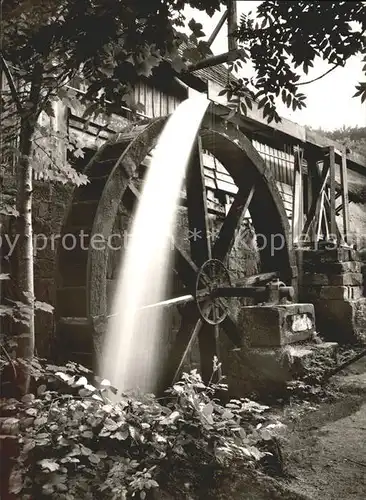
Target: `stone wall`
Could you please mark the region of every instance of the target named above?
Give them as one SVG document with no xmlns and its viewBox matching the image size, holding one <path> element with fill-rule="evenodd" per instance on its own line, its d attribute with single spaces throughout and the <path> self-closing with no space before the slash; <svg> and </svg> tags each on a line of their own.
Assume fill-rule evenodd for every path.
<svg viewBox="0 0 366 500">
<path fill-rule="evenodd" d="M 35 296 L 37 300 L 45 302 L 55 306 L 56 300 L 57 260 L 56 256 L 65 215 L 74 187 L 65 185 L 54 185 L 35 180 L 33 194 L 33 219 L 34 241 L 34 276 Z M 40 333 L 36 338 L 36 351 L 41 356 L 47 356 L 51 354 L 54 337 L 54 315 L 37 310 L 35 321 L 36 331 Z M 12 243 L 16 241 L 15 224 L 15 218 L 2 216 L 2 241 L 6 244 L 1 246 L 2 254 L 0 272 L 5 272 L 14 277 L 14 253 L 12 258 L 11 249 L 6 243 L 6 234 Z M 15 281 L 12 277 L 9 281 L 4 282 L 1 299 L 4 300 L 4 296 L 11 299 L 19 298 L 19 291 Z M 7 176 L 5 183 L 7 187 L 5 192 L 14 194 L 14 177 Z M 3 328 L 11 328 L 10 324 L 6 323 Z"/>
<path fill-rule="evenodd" d="M 364 293 L 362 266 L 359 254 L 354 250 L 344 248 L 331 250 L 326 248 L 314 250 L 301 250 L 304 274 L 300 294 L 300 299 L 305 302 L 314 303 L 317 328 L 326 339 L 344 344 L 366 342 L 366 300 Z"/>
</svg>

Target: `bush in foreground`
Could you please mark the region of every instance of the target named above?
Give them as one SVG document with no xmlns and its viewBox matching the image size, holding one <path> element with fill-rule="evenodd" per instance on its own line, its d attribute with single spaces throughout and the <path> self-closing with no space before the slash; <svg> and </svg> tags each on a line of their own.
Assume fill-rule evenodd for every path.
<svg viewBox="0 0 366 500">
<path fill-rule="evenodd" d="M 14 399 L 2 400 L 3 427 L 18 437 L 20 453 L 10 478 L 11 492 L 23 499 L 53 498 L 58 500 L 89 499 L 103 499 L 154 498 L 158 489 L 169 490 L 167 481 L 181 470 L 190 470 L 196 475 L 208 470 L 224 469 L 238 463 L 254 469 L 268 454 L 269 446 L 284 427 L 279 421 L 269 421 L 265 416 L 267 407 L 247 399 L 233 400 L 223 406 L 214 394 L 228 388 L 222 383 L 205 385 L 197 371 L 183 374 L 182 379 L 169 390 L 162 401 L 151 395 L 116 395 L 117 391 L 105 380 L 98 379 L 87 369 L 74 363 L 59 367 L 34 359 L 31 366 L 34 380 L 34 390 L 19 401 Z M 214 372 L 219 368 L 215 360 Z"/>
</svg>

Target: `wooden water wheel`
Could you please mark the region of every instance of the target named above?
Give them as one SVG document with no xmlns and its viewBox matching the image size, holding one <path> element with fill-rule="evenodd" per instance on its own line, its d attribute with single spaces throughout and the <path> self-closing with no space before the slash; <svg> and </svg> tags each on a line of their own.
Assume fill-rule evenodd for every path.
<svg viewBox="0 0 366 500">
<path fill-rule="evenodd" d="M 135 200 L 139 195 L 132 181 L 140 164 L 153 148 L 167 119 L 161 118 L 153 121 L 142 122 L 123 131 L 111 142 L 103 146 L 90 161 L 85 170 L 90 180 L 88 185 L 76 189 L 63 230 L 64 243 L 59 251 L 59 274 L 56 312 L 58 325 L 57 334 L 60 355 L 90 366 L 93 362 L 93 353 L 100 348 L 100 336 L 104 334 L 101 319 L 107 316 L 107 271 L 108 249 L 97 249 L 96 245 L 80 244 L 80 232 L 88 236 L 88 242 L 95 235 L 103 235 L 104 242 L 111 236 L 118 209 L 124 195 Z M 175 271 L 189 294 L 196 295 L 197 278 L 205 262 L 211 259 L 222 262 L 228 254 L 232 246 L 236 229 L 249 208 L 255 231 L 271 241 L 271 235 L 280 234 L 285 238 L 286 244 L 274 253 L 269 244 L 260 251 L 261 275 L 251 279 L 251 284 L 265 275 L 275 273 L 285 283 L 296 287 L 296 270 L 292 253 L 288 243 L 289 226 L 284 207 L 271 172 L 249 140 L 236 128 L 207 113 L 203 121 L 190 162 L 186 182 L 188 220 L 189 228 L 201 231 L 202 236 L 207 234 L 207 206 L 202 163 L 202 148 L 208 151 L 220 161 L 232 177 L 239 190 L 219 232 L 219 236 L 213 246 L 208 236 L 190 240 L 190 255 L 177 245 L 175 249 Z M 202 311 L 193 301 L 180 306 L 181 324 L 173 344 L 165 372 L 165 380 L 167 384 L 177 375 L 194 336 L 198 337 L 202 376 L 207 379 L 212 371 L 212 360 L 217 351 L 217 321 L 202 321 Z M 243 334 L 227 311 L 221 318 L 221 327 L 234 345 L 241 346 Z M 66 248 L 68 239 L 79 244 L 71 250 Z M 216 308 L 213 320 L 221 312 Z M 221 284 L 227 284 L 225 277 Z"/>
</svg>

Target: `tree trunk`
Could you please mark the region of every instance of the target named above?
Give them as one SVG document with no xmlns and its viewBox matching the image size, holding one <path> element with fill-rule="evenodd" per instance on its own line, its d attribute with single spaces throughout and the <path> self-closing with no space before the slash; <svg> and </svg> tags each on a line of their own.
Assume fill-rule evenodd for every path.
<svg viewBox="0 0 366 500">
<path fill-rule="evenodd" d="M 41 93 L 42 67 L 39 63 L 34 68 L 31 88 L 27 105 L 27 110 L 21 117 L 20 126 L 19 161 L 17 165 L 17 208 L 19 212 L 17 227 L 18 240 L 17 263 L 17 282 L 19 292 L 24 296 L 23 300 L 26 304 L 29 311 L 29 322 L 27 326 L 22 324 L 22 330 L 19 339 L 19 356 L 27 360 L 32 360 L 35 350 L 35 313 L 34 304 L 35 300 L 34 289 L 34 264 L 32 210 L 33 178 L 33 171 L 31 158 L 32 148 L 32 140 L 39 114 L 38 110 Z M 30 377 L 28 371 L 20 373 L 18 384 L 23 392 L 28 392 Z"/>
<path fill-rule="evenodd" d="M 29 308 L 29 323 L 25 337 L 26 341 L 21 349 L 22 357 L 29 359 L 33 358 L 35 343 L 34 318 L 34 278 L 33 269 L 34 265 L 33 256 L 33 236 L 32 213 L 32 183 L 33 171 L 30 159 L 31 149 L 31 141 L 34 131 L 34 127 L 29 123 L 30 119 L 22 120 L 21 127 L 20 150 L 21 157 L 18 164 L 17 175 L 17 208 L 19 212 L 18 231 L 19 236 L 18 263 L 18 285 L 19 289 L 25 296 L 25 301 Z"/>
</svg>

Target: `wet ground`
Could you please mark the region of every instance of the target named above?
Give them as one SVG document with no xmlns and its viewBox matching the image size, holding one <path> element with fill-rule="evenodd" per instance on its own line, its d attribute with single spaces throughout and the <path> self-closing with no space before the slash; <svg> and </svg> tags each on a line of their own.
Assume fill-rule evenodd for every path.
<svg viewBox="0 0 366 500">
<path fill-rule="evenodd" d="M 303 403 L 287 408 L 285 413 L 289 423 L 289 432 L 284 447 L 284 456 L 287 470 L 290 476 L 289 486 L 295 491 L 315 500 L 366 500 L 366 358 L 364 358 L 333 378 L 331 384 L 336 396 L 317 405 Z"/>
</svg>

